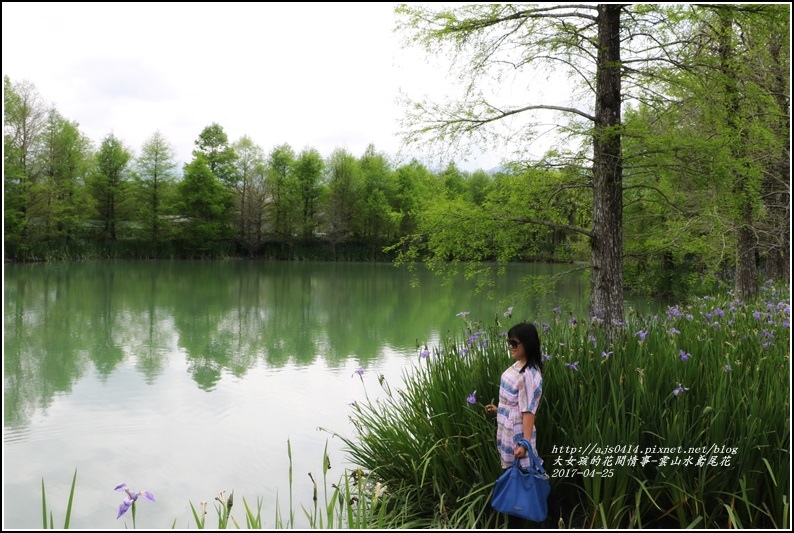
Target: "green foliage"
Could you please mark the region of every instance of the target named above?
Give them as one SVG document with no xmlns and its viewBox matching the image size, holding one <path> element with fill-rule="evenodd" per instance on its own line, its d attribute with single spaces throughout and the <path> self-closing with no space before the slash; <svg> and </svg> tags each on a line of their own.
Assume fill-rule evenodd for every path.
<svg viewBox="0 0 794 533">
<path fill-rule="evenodd" d="M 602 528 L 669 527 L 786 527 L 790 496 L 788 474 L 790 466 L 788 365 L 790 305 L 788 288 L 766 283 L 758 300 L 743 302 L 729 296 L 708 297 L 668 309 L 666 317 L 630 316 L 620 336 L 610 343 L 599 316 L 566 319 L 561 311 L 553 323 L 542 325 L 542 344 L 545 357 L 543 398 L 536 419 L 539 452 L 546 465 L 561 508 L 549 518 L 575 527 Z M 504 326 L 498 322 L 484 331 L 479 324 L 468 322 L 464 340 L 448 339 L 404 374 L 404 386 L 396 391 L 380 379 L 385 395 L 354 406 L 351 417 L 357 433 L 344 441 L 351 459 L 387 487 L 414 519 L 434 527 L 490 528 L 499 521 L 489 508 L 490 489 L 499 472 L 492 422 L 485 418 L 481 404 L 490 403 L 498 396 L 499 376 L 509 362 L 503 343 Z M 477 406 L 465 401 L 476 390 Z M 579 475 L 564 474 L 578 468 Z"/>
<path fill-rule="evenodd" d="M 443 184 L 443 185 L 447 199 L 452 200 L 463 197 L 466 191 L 466 188 L 464 176 L 454 163 L 449 163 L 447 167 L 440 173 L 439 178 Z"/>
<path fill-rule="evenodd" d="M 337 149 L 331 154 L 327 167 L 329 176 L 328 180 L 328 198 L 326 222 L 327 228 L 326 232 L 333 242 L 343 242 L 351 236 L 361 234 L 360 222 L 357 218 L 363 198 L 361 192 L 363 188 L 363 179 L 357 159 L 343 149 Z"/>
<path fill-rule="evenodd" d="M 361 229 L 361 236 L 374 242 L 383 241 L 393 242 L 399 235 L 399 229 L 403 214 L 397 211 L 397 193 L 398 185 L 385 155 L 376 153 L 373 145 L 369 145 L 363 156 L 358 160 L 362 176 L 362 192 L 363 200 L 360 211 L 357 215 Z"/>
<path fill-rule="evenodd" d="M 91 143 L 79 130 L 77 124 L 66 120 L 51 108 L 43 133 L 40 157 L 41 171 L 41 180 L 30 190 L 38 199 L 31 207 L 28 212 L 35 221 L 35 225 L 30 225 L 30 234 L 41 240 L 56 244 L 60 239 L 77 240 L 83 236 L 83 228 L 91 212 L 91 200 L 83 185 L 91 168 Z"/>
<path fill-rule="evenodd" d="M 199 155 L 194 161 L 185 166 L 183 180 L 178 184 L 179 200 L 179 213 L 185 219 L 181 227 L 183 238 L 191 249 L 201 253 L 211 249 L 213 242 L 228 237 L 229 233 L 229 220 L 232 204 L 232 197 L 230 192 L 217 180 L 207 164 L 203 156 Z"/>
<path fill-rule="evenodd" d="M 269 221 L 273 232 L 278 238 L 288 240 L 296 230 L 300 219 L 298 212 L 299 201 L 298 182 L 294 173 L 296 158 L 294 151 L 289 145 L 285 144 L 273 149 L 268 158 L 267 167 L 267 178 L 266 183 L 268 195 L 272 200 L 269 207 Z"/>
<path fill-rule="evenodd" d="M 387 250 L 398 252 L 398 261 L 404 263 L 422 261 L 439 273 L 455 273 L 459 262 L 557 260 L 583 259 L 587 257 L 587 251 L 576 246 L 587 246 L 586 241 L 577 231 L 585 231 L 590 222 L 589 212 L 592 200 L 587 189 L 579 185 L 577 174 L 530 169 L 516 173 L 500 173 L 482 187 L 484 195 L 482 202 L 477 204 L 467 200 L 464 195 L 437 195 L 421 204 L 421 209 L 416 209 L 414 233 Z"/>
<path fill-rule="evenodd" d="M 202 130 L 195 142 L 196 148 L 193 152 L 194 158 L 203 157 L 212 174 L 222 183 L 231 187 L 237 179 L 236 172 L 234 167 L 237 155 L 229 143 L 228 137 L 222 126 L 217 123 L 213 123 Z"/>
<path fill-rule="evenodd" d="M 469 177 L 466 183 L 470 201 L 477 205 L 481 205 L 484 201 L 492 182 L 490 177 L 484 170 L 477 170 Z"/>
<path fill-rule="evenodd" d="M 425 204 L 430 202 L 438 193 L 438 185 L 429 171 L 414 159 L 409 163 L 398 167 L 395 171 L 396 190 L 395 211 L 401 214 L 399 235 L 411 235 L 416 231 L 418 218 Z"/>
<path fill-rule="evenodd" d="M 42 508 L 43 529 L 55 529 L 53 511 L 47 507 L 44 479 L 42 478 L 41 486 Z M 69 495 L 64 522 L 63 529 L 68 529 L 70 524 L 72 510 L 74 499 L 74 495 L 76 484 L 77 470 L 75 469 Z"/>
<path fill-rule="evenodd" d="M 691 290 L 709 289 L 694 282 L 700 275 L 710 282 L 717 274 L 735 268 L 738 294 L 749 295 L 757 289 L 756 258 L 760 259 L 772 276 L 785 279 L 790 251 L 790 149 L 790 107 L 786 96 L 790 91 L 790 6 L 624 5 L 612 20 L 620 37 L 621 77 L 604 93 L 603 75 L 613 67 L 599 62 L 594 44 L 603 45 L 594 16 L 604 6 L 479 4 L 452 7 L 401 5 L 395 11 L 404 40 L 446 59 L 462 90 L 441 102 L 407 101 L 404 136 L 407 143 L 431 143 L 442 152 L 464 139 L 478 143 L 514 147 L 514 169 L 523 163 L 523 155 L 537 138 L 538 112 L 558 112 L 571 117 L 564 125 L 556 125 L 561 143 L 549 150 L 541 163 L 567 169 L 581 168 L 579 180 L 561 182 L 562 189 L 586 186 L 588 175 L 596 176 L 612 162 L 599 160 L 601 151 L 588 148 L 603 137 L 593 135 L 596 127 L 624 147 L 612 153 L 621 169 L 610 176 L 619 185 L 623 179 L 622 217 L 615 197 L 603 204 L 602 180 L 592 179 L 600 205 L 593 206 L 590 199 L 567 203 L 575 208 L 566 214 L 564 203 L 556 213 L 533 212 L 521 206 L 514 210 L 515 227 L 527 228 L 519 218 L 590 229 L 595 243 L 593 258 L 596 276 L 605 270 L 620 271 L 621 264 L 600 265 L 606 259 L 595 253 L 623 223 L 628 281 L 633 288 L 666 297 L 684 297 Z M 600 125 L 610 117 L 595 118 L 587 108 L 551 105 L 532 90 L 524 103 L 493 89 L 507 84 L 531 88 L 538 73 L 555 70 L 570 73 L 571 101 L 580 102 L 594 95 L 596 116 L 612 99 L 626 102 L 622 118 L 605 131 Z M 424 236 L 406 237 L 401 244 L 413 246 L 403 257 L 421 261 L 434 251 L 422 248 Z M 571 222 L 588 211 L 616 214 L 617 227 L 602 221 L 590 228 L 590 221 Z M 442 173 L 449 196 L 461 194 L 461 180 L 451 168 Z M 559 257 L 572 257 L 586 250 L 581 240 L 568 242 Z M 575 138 L 591 140 L 579 151 L 559 145 Z M 595 286 L 623 283 L 617 276 Z M 539 201 L 558 198 L 555 193 L 542 196 Z"/>
<path fill-rule="evenodd" d="M 316 229 L 319 225 L 319 218 L 320 202 L 323 192 L 321 180 L 325 164 L 317 149 L 305 149 L 299 154 L 295 163 L 294 173 L 297 184 L 297 192 L 299 207 L 299 225 L 301 229 L 301 234 L 305 239 L 313 236 Z"/>
<path fill-rule="evenodd" d="M 255 251 L 262 243 L 264 236 L 266 189 L 265 177 L 266 169 L 263 150 L 248 137 L 244 136 L 233 145 L 237 156 L 236 162 L 235 203 L 234 217 L 236 218 L 237 238 L 249 255 L 253 255 Z"/>
<path fill-rule="evenodd" d="M 206 519 L 206 502 L 201 502 L 200 504 L 199 511 L 196 511 L 196 509 L 192 502 L 190 502 L 190 506 L 192 514 L 194 518 L 197 529 L 205 529 Z"/>
<path fill-rule="evenodd" d="M 148 240 L 156 246 L 162 241 L 170 240 L 174 232 L 173 226 L 166 217 L 173 214 L 173 209 L 177 166 L 174 160 L 174 149 L 158 130 L 143 144 L 140 155 L 136 161 L 136 170 L 134 184 L 137 207 L 134 219 L 140 224 L 140 233 L 141 237 Z"/>
<path fill-rule="evenodd" d="M 218 518 L 218 529 L 228 529 L 229 520 L 231 519 L 233 524 L 239 529 L 239 526 L 236 521 L 231 515 L 234 502 L 233 491 L 231 491 L 227 499 L 224 499 L 224 491 L 221 491 L 215 499 L 218 502 L 215 506 Z"/>
<path fill-rule="evenodd" d="M 32 239 L 28 236 L 30 221 L 29 211 L 36 201 L 32 190 L 39 178 L 39 168 L 37 162 L 41 134 L 44 128 L 46 117 L 46 111 L 42 100 L 33 84 L 29 82 L 20 82 L 12 83 L 8 76 L 4 76 L 4 119 L 3 126 L 4 136 L 3 169 L 4 179 L 3 198 L 4 220 L 4 234 L 7 252 L 9 245 L 18 247 L 16 251 L 24 251 Z"/>
<path fill-rule="evenodd" d="M 678 297 L 700 276 L 709 279 L 728 269 L 737 269 L 737 290 L 753 292 L 757 283 L 755 268 L 756 257 L 766 262 L 772 275 L 781 277 L 779 259 L 789 232 L 789 217 L 781 218 L 781 202 L 788 202 L 787 167 L 779 162 L 789 158 L 785 147 L 789 141 L 780 128 L 781 120 L 788 122 L 789 111 L 781 107 L 776 95 L 788 82 L 789 74 L 780 71 L 781 41 L 788 42 L 788 30 L 780 25 L 780 14 L 790 15 L 790 6 L 768 6 L 715 8 L 710 6 L 672 6 L 661 11 L 668 19 L 677 21 L 679 34 L 671 37 L 671 42 L 686 43 L 674 49 L 681 64 L 657 67 L 646 82 L 657 91 L 626 112 L 625 126 L 626 188 L 624 192 L 625 234 L 630 283 L 661 295 Z M 748 231 L 756 235 L 748 240 Z"/>
<path fill-rule="evenodd" d="M 390 505 L 391 495 L 382 484 L 370 482 L 361 469 L 343 472 L 338 481 L 333 483 L 329 478 L 330 462 L 326 446 L 322 459 L 322 477 L 316 480 L 310 471 L 309 476 L 314 485 L 313 495 L 311 504 L 301 504 L 300 508 L 306 521 L 311 529 L 383 529 L 393 527 L 402 527 L 411 522 L 401 521 L 406 518 Z M 277 500 L 274 509 L 274 521 L 271 528 L 280 529 L 293 529 L 297 527 L 292 491 L 293 484 L 291 444 L 288 440 L 289 478 L 289 507 L 286 513 L 280 508 Z M 227 529 L 231 523 L 239 530 L 240 525 L 233 515 L 233 491 L 226 499 L 222 490 L 215 499 L 216 503 L 215 507 L 218 519 L 218 529 Z M 262 517 L 263 502 L 258 498 L 255 510 L 242 498 L 245 517 L 245 527 L 249 529 L 261 529 L 268 526 Z M 191 501 L 190 508 L 197 529 L 206 529 L 207 502 L 202 501 L 197 509 Z M 317 483 L 322 482 L 322 498 Z"/>
<path fill-rule="evenodd" d="M 413 519 L 434 527 L 488 527 L 495 523 L 496 516 L 480 507 L 490 498 L 489 489 L 498 475 L 499 464 L 493 440 L 495 428 L 493 421 L 484 417 L 484 405 L 497 399 L 499 378 L 505 362 L 495 357 L 504 341 L 498 337 L 488 337 L 478 324 L 469 324 L 469 337 L 461 344 L 448 339 L 444 348 L 435 349 L 405 376 L 403 390 L 393 390 L 383 378 L 378 377 L 386 395 L 370 402 L 354 405 L 351 417 L 357 434 L 352 438 L 341 437 L 347 446 L 352 462 L 359 465 L 388 488 L 394 498 L 409 510 Z M 477 398 L 477 405 L 467 404 L 467 397 L 474 392 Z"/>
<path fill-rule="evenodd" d="M 122 222 L 128 220 L 131 200 L 128 192 L 131 179 L 129 172 L 128 164 L 131 158 L 131 153 L 115 135 L 111 133 L 103 139 L 96 157 L 96 165 L 94 171 L 89 179 L 89 187 L 95 203 L 97 217 L 102 226 L 102 238 L 107 241 L 113 241 L 117 239 L 119 230 Z"/>
</svg>

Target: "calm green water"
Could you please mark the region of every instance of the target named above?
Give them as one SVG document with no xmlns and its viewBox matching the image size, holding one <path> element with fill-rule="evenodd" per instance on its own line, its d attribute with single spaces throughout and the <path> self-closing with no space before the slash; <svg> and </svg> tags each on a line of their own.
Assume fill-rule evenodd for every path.
<svg viewBox="0 0 794 533">
<path fill-rule="evenodd" d="M 489 322 L 513 305 L 513 320 L 501 319 L 506 326 L 527 317 L 538 322 L 549 319 L 556 305 L 576 316 L 587 316 L 587 282 L 577 276 L 558 284 L 554 293 L 527 301 L 518 296 L 528 275 L 550 277 L 569 268 L 561 265 L 511 265 L 503 275 L 493 277 L 492 298 L 474 291 L 475 283 L 460 276 L 449 283 L 421 271 L 416 277 L 390 264 L 223 262 L 107 262 L 43 265 L 6 265 L 4 273 L 4 355 L 3 528 L 41 528 L 41 482 L 43 477 L 56 523 L 62 525 L 72 476 L 76 467 L 78 478 L 71 528 L 108 528 L 132 527 L 130 515 L 115 520 L 122 495 L 112 489 L 123 481 L 135 490 L 151 490 L 158 502 L 141 501 L 138 506 L 138 528 L 195 527 L 188 502 L 210 501 L 207 524 L 218 525 L 212 502 L 219 491 L 234 491 L 237 511 L 232 514 L 244 524 L 242 497 L 254 506 L 261 496 L 265 528 L 274 526 L 276 498 L 286 516 L 289 503 L 288 440 L 292 446 L 294 504 L 298 527 L 305 526 L 301 505 L 311 505 L 312 485 L 308 473 L 321 480 L 323 450 L 327 445 L 331 459 L 330 479 L 335 482 L 346 466 L 341 443 L 327 429 L 344 435 L 353 434 L 347 417 L 351 401 L 377 398 L 381 373 L 394 389 L 418 358 L 417 342 L 436 347 L 448 335 L 462 336 L 464 323 L 456 314 L 468 310 L 470 318 Z M 366 370 L 361 378 L 353 372 L 361 366 Z"/>
</svg>

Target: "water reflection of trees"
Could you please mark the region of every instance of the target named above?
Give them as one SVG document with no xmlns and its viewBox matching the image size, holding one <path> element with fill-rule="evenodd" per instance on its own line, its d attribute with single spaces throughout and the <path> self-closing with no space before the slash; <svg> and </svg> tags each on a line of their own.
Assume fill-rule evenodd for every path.
<svg viewBox="0 0 794 533">
<path fill-rule="evenodd" d="M 464 325 L 454 314 L 465 310 L 487 321 L 496 315 L 500 304 L 466 288 L 462 281 L 445 287 L 430 274 L 420 273 L 420 288 L 410 288 L 411 273 L 388 264 L 158 261 L 57 264 L 53 265 L 8 265 L 5 277 L 5 324 L 4 390 L 5 420 L 8 425 L 25 424 L 36 408 L 47 408 L 55 394 L 70 391 L 74 383 L 93 370 L 103 382 L 121 365 L 131 364 L 152 384 L 174 358 L 185 358 L 187 371 L 201 390 L 212 390 L 225 374 L 242 377 L 256 364 L 278 369 L 287 365 L 308 366 L 321 359 L 330 368 L 344 367 L 351 358 L 364 367 L 384 356 L 384 345 L 407 351 L 434 336 L 460 335 Z M 521 268 L 501 279 L 503 294 L 521 285 Z M 569 287 L 571 294 L 584 294 L 584 290 Z M 530 302 L 523 316 L 533 315 Z M 517 306 L 516 318 L 523 318 Z"/>
</svg>

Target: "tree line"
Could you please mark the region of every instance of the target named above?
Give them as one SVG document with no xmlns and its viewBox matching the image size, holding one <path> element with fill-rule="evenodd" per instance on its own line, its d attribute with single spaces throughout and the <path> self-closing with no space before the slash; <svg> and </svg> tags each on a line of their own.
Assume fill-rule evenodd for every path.
<svg viewBox="0 0 794 533">
<path fill-rule="evenodd" d="M 55 108 L 45 106 L 32 81 L 13 82 L 4 77 L 4 185 L 5 259 L 23 261 L 90 256 L 137 257 L 177 257 L 262 256 L 288 254 L 288 249 L 303 246 L 309 255 L 353 247 L 352 259 L 381 259 L 394 256 L 383 252 L 383 247 L 415 231 L 421 208 L 440 194 L 474 200 L 493 179 L 483 171 L 463 172 L 452 162 L 441 173 L 433 173 L 416 160 L 397 166 L 371 145 L 359 157 L 340 147 L 326 158 L 311 147 L 298 153 L 286 143 L 267 152 L 247 135 L 231 143 L 221 124 L 213 123 L 202 130 L 195 141 L 192 160 L 179 169 L 171 143 L 157 130 L 136 152 L 111 132 L 95 147 L 75 122 L 63 117 Z"/>
</svg>

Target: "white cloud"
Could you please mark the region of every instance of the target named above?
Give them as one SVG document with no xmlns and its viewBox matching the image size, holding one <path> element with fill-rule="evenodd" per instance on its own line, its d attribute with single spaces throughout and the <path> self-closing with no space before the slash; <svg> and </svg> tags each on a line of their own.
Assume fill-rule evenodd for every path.
<svg viewBox="0 0 794 533">
<path fill-rule="evenodd" d="M 157 129 L 175 146 L 178 160 L 188 162 L 200 130 L 214 122 L 221 124 L 232 142 L 247 134 L 266 151 L 287 142 L 298 152 L 308 146 L 327 156 L 339 146 L 359 157 L 371 142 L 379 152 L 396 155 L 401 151 L 398 122 L 404 111 L 396 102 L 401 87 L 420 97 L 424 92 L 438 93 L 445 84 L 442 71 L 430 65 L 419 52 L 400 49 L 392 3 L 35 3 L 3 2 L 3 72 L 14 81 L 27 80 L 35 84 L 41 96 L 67 118 L 76 122 L 96 144 L 111 131 L 136 152 Z M 490 168 L 500 163 L 498 154 L 456 161 L 463 169 Z"/>
</svg>

